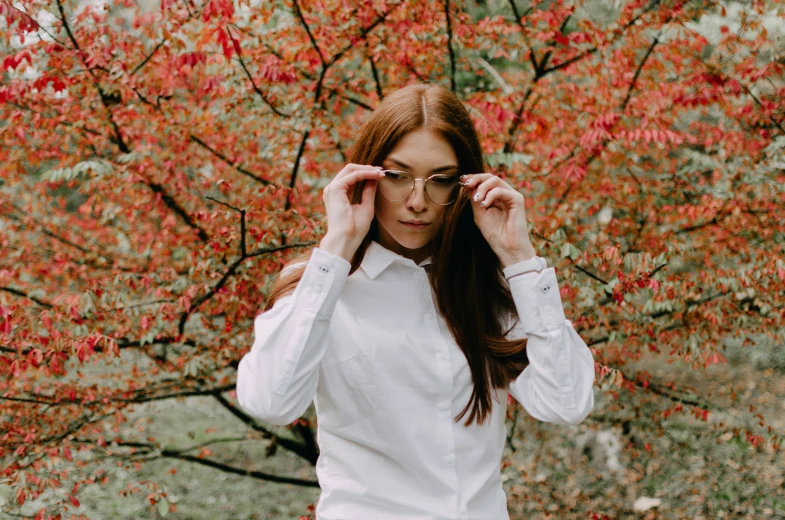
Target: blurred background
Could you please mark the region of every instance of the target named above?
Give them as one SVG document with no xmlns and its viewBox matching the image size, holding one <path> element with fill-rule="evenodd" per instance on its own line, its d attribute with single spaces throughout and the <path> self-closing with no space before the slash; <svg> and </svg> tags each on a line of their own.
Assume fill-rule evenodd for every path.
<svg viewBox="0 0 785 520">
<path fill-rule="evenodd" d="M 286 428 L 261 424 L 237 407 L 234 391 L 236 366 L 253 341 L 253 323 L 281 266 L 317 243 L 327 229 L 320 191 L 344 165 L 356 131 L 385 94 L 412 82 L 439 83 L 462 99 L 480 133 L 488 167 L 524 194 L 535 248 L 557 268 L 567 315 L 592 350 L 596 359 L 595 410 L 584 423 L 569 428 L 536 422 L 513 401 L 508 408 L 508 438 L 501 469 L 511 518 L 785 518 L 785 382 L 784 314 L 785 288 L 785 7 L 778 1 L 729 2 L 706 0 L 419 1 L 287 0 L 141 0 L 137 1 L 3 0 L 0 4 L 2 71 L 0 100 L 0 515 L 4 518 L 188 518 L 309 519 L 320 493 L 313 468 L 318 454 L 314 409 Z"/>
</svg>

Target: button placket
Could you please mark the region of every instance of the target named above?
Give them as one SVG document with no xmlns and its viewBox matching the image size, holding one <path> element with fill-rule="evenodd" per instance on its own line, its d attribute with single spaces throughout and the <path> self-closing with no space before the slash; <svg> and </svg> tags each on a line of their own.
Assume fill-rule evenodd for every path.
<svg viewBox="0 0 785 520">
<path fill-rule="evenodd" d="M 436 352 L 436 356 L 439 361 L 436 368 L 436 379 L 441 387 L 436 405 L 440 412 L 440 418 L 437 422 L 439 431 L 443 432 L 440 436 L 443 441 L 444 453 L 446 464 L 454 468 L 455 456 L 455 442 L 454 431 L 455 425 L 451 410 L 451 398 L 454 382 L 452 368 L 449 362 L 448 352 L 451 347 L 443 335 L 443 331 L 440 323 L 436 321 L 436 326 L 427 326 L 426 331 L 432 340 L 432 344 L 441 346 L 442 350 Z M 427 294 L 425 301 L 426 310 L 425 317 L 426 323 L 434 323 L 436 316 L 436 307 L 432 293 L 426 282 L 423 286 Z M 418 275 L 421 279 L 427 277 L 427 272 L 418 270 Z M 454 481 L 457 486 L 457 475 L 453 474 Z"/>
</svg>

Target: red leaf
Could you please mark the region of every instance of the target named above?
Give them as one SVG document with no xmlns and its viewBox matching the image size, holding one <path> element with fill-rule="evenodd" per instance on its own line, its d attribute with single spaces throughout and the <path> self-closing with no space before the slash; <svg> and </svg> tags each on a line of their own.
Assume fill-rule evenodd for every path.
<svg viewBox="0 0 785 520">
<path fill-rule="evenodd" d="M 568 46 L 570 42 L 568 38 L 564 36 L 561 32 L 557 31 L 556 30 L 554 37 L 554 39 L 559 45 Z"/>
<path fill-rule="evenodd" d="M 241 54 L 241 50 L 240 45 L 239 43 L 227 28 L 227 30 L 226 31 L 230 38 L 235 51 L 239 57 Z"/>
</svg>

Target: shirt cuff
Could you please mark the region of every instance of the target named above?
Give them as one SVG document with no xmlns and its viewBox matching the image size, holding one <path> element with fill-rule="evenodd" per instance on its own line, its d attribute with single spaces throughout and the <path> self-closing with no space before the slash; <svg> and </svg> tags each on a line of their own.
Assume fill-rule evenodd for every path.
<svg viewBox="0 0 785 520">
<path fill-rule="evenodd" d="M 293 303 L 297 308 L 330 317 L 333 312 L 351 269 L 351 264 L 343 258 L 316 247 L 312 251 L 312 252 L 301 279 L 295 289 L 293 296 Z"/>
<path fill-rule="evenodd" d="M 538 272 L 534 271 L 515 276 L 508 280 L 513 299 L 517 309 L 519 317 L 526 335 L 541 329 L 563 325 L 566 320 L 561 299 L 555 268 L 551 267 Z"/>
</svg>

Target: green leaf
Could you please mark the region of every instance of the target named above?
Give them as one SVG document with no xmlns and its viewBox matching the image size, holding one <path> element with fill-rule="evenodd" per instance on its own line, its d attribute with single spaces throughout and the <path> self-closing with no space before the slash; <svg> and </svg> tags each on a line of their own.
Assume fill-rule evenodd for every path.
<svg viewBox="0 0 785 520">
<path fill-rule="evenodd" d="M 127 164 L 131 162 L 136 161 L 144 155 L 135 151 L 129 152 L 131 153 L 120 154 L 115 158 L 116 162 L 123 164 Z"/>
<path fill-rule="evenodd" d="M 528 165 L 533 160 L 533 156 L 521 153 L 513 153 L 495 152 L 486 156 L 486 161 L 489 167 L 496 167 L 503 164 L 509 168 L 515 163 Z"/>
<path fill-rule="evenodd" d="M 562 247 L 561 258 L 569 258 L 574 261 L 578 259 L 582 256 L 583 252 L 574 245 L 569 243 L 565 243 Z"/>
<path fill-rule="evenodd" d="M 158 513 L 162 516 L 164 517 L 168 515 L 169 509 L 169 504 L 168 500 L 164 497 L 161 497 L 157 504 Z"/>
<path fill-rule="evenodd" d="M 562 228 L 559 228 L 555 231 L 549 236 L 549 240 L 552 242 L 559 243 L 566 239 L 566 235 Z"/>
<path fill-rule="evenodd" d="M 153 344 L 155 340 L 155 336 L 157 335 L 157 331 L 153 330 L 154 331 L 150 331 L 146 334 L 140 339 L 140 346 L 143 346 L 148 343 Z"/>
<path fill-rule="evenodd" d="M 88 160 L 77 163 L 75 166 L 49 170 L 43 173 L 41 179 L 47 181 L 65 181 L 73 179 L 83 174 L 86 175 L 90 172 L 97 176 L 103 176 L 113 171 L 112 166 L 100 160 Z"/>
</svg>

